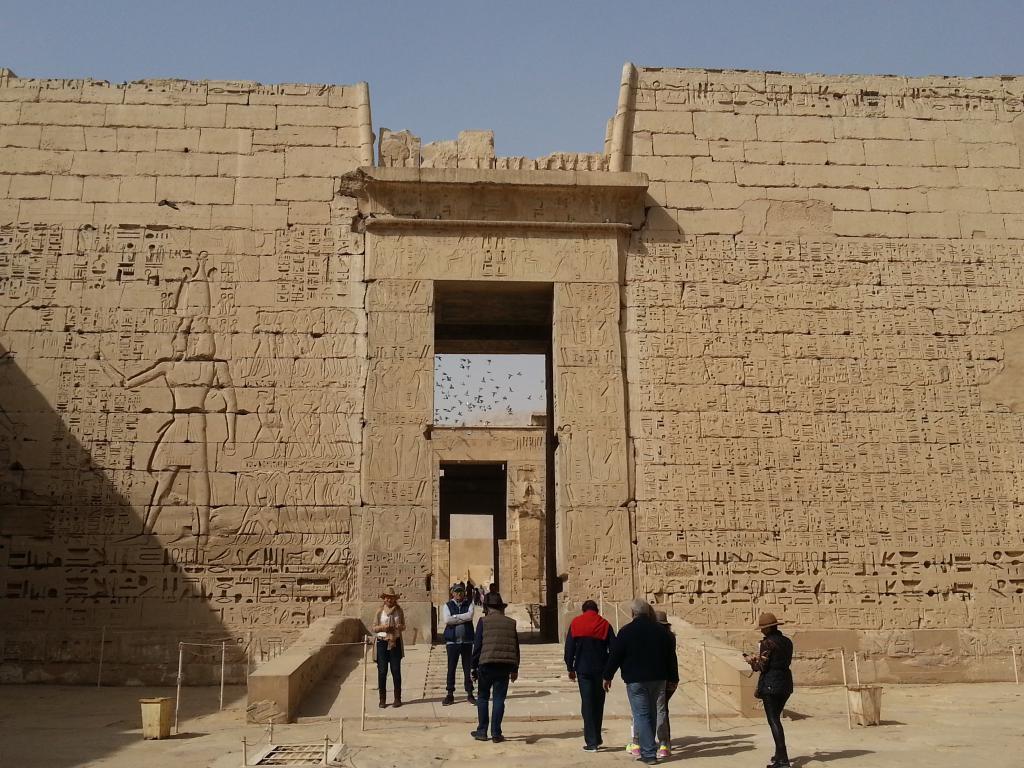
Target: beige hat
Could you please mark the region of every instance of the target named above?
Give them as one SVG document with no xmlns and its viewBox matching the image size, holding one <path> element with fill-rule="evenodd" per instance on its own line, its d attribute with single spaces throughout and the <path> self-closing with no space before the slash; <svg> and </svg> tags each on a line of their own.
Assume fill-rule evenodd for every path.
<svg viewBox="0 0 1024 768">
<path fill-rule="evenodd" d="M 763 629 L 784 624 L 780 622 L 773 613 L 765 612 L 760 615 L 758 621 L 758 628 Z"/>
<path fill-rule="evenodd" d="M 396 599 L 396 600 L 400 598 L 400 594 L 395 591 L 393 587 L 389 587 L 380 594 L 380 596 L 382 599 L 386 597 L 392 597 Z"/>
</svg>

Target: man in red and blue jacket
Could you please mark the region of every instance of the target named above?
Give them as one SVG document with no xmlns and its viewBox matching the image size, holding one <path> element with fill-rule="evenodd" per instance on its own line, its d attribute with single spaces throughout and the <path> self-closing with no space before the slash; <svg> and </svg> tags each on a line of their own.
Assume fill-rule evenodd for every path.
<svg viewBox="0 0 1024 768">
<path fill-rule="evenodd" d="M 609 655 L 611 643 L 615 635 L 610 625 L 598 612 L 598 605 L 592 600 L 588 600 L 582 604 L 582 613 L 571 622 L 566 639 L 564 656 L 569 679 L 578 682 L 581 700 L 581 710 L 584 726 L 584 751 L 596 752 L 602 743 L 601 731 L 606 693 L 602 684 L 602 677 Z"/>
</svg>

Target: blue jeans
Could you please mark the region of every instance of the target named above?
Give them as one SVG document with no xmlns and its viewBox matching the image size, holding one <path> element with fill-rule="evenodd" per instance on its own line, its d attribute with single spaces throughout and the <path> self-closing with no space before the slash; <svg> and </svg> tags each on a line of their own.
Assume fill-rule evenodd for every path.
<svg viewBox="0 0 1024 768">
<path fill-rule="evenodd" d="M 665 690 L 666 680 L 661 680 L 630 683 L 626 683 L 626 690 L 632 714 L 635 733 L 642 758 L 656 758 L 657 748 L 655 737 L 657 726 L 657 706 L 659 697 Z"/>
<path fill-rule="evenodd" d="M 510 675 L 513 669 L 512 665 L 498 664 L 488 664 L 479 666 L 478 675 L 478 682 L 479 686 L 477 702 L 478 714 L 478 732 L 487 734 L 489 722 L 489 701 L 493 689 L 494 701 L 492 715 L 490 719 L 491 737 L 502 736 L 501 725 L 504 713 L 504 708 L 510 680 Z"/>
</svg>

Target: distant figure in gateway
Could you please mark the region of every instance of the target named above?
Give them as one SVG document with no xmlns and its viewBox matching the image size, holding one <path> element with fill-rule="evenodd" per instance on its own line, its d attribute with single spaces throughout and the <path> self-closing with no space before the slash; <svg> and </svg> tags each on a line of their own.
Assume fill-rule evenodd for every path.
<svg viewBox="0 0 1024 768">
<path fill-rule="evenodd" d="M 202 543 L 209 537 L 211 510 L 206 397 L 216 388 L 225 400 L 226 439 L 225 448 L 229 454 L 234 451 L 237 404 L 227 362 L 216 357 L 214 337 L 209 328 L 210 290 L 204 263 L 204 252 L 190 278 L 183 282 L 178 298 L 177 314 L 182 315 L 173 344 L 171 357 L 162 359 L 132 376 L 126 376 L 101 359 L 104 365 L 125 388 L 134 389 L 162 377 L 172 396 L 170 419 L 161 427 L 146 466 L 147 471 L 158 478 L 143 523 L 143 534 L 152 533 L 180 472 L 188 472 L 187 497 L 195 509 L 196 523 L 194 532 Z"/>
</svg>

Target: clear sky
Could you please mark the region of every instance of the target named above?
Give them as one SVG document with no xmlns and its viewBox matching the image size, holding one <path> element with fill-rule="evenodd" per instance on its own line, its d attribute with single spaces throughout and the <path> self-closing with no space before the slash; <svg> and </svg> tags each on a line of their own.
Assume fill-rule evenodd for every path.
<svg viewBox="0 0 1024 768">
<path fill-rule="evenodd" d="M 169 76 L 196 79 L 245 79 L 266 82 L 370 82 L 375 128 L 410 129 L 427 141 L 454 137 L 460 129 L 494 128 L 498 154 L 538 156 L 554 151 L 599 151 L 606 121 L 614 112 L 622 63 L 628 60 L 646 66 L 737 68 L 836 73 L 958 74 L 963 75 L 1024 73 L 1024 0 L 628 0 L 583 2 L 570 0 L 436 0 L 432 2 L 347 2 L 343 0 L 0 0 L 0 64 L 23 76 L 96 78 L 117 81 Z"/>
</svg>

